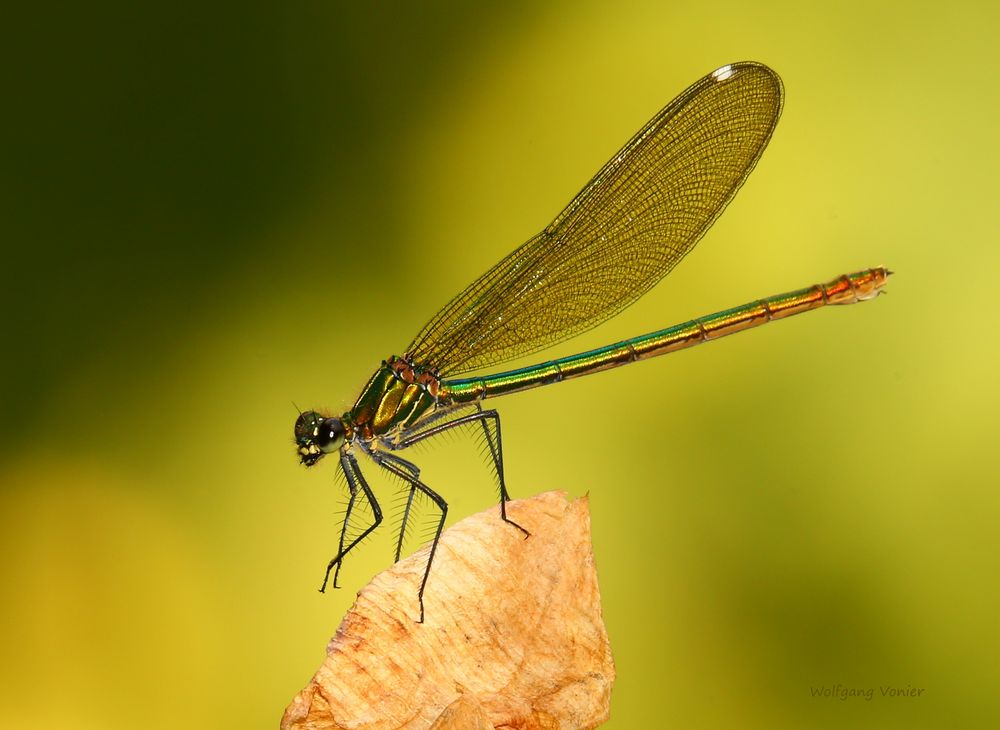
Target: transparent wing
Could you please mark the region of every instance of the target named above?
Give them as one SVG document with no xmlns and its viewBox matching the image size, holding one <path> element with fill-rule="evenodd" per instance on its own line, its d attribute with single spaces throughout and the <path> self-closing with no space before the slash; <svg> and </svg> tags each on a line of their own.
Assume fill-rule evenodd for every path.
<svg viewBox="0 0 1000 730">
<path fill-rule="evenodd" d="M 783 87 L 776 73 L 759 63 L 743 62 L 725 66 L 697 81 L 656 115 L 597 174 L 547 228 L 508 255 L 447 304 L 419 333 L 406 352 L 415 363 L 432 367 L 442 375 L 454 375 L 493 366 L 545 348 L 599 324 L 634 302 L 669 272 L 690 251 L 735 194 L 765 149 L 781 113 Z"/>
</svg>

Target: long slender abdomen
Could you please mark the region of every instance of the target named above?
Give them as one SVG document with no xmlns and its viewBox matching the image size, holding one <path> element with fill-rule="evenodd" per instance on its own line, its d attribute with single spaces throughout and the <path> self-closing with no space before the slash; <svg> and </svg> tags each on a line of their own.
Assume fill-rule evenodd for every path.
<svg viewBox="0 0 1000 730">
<path fill-rule="evenodd" d="M 581 376 L 664 354 L 756 327 L 763 324 L 828 305 L 850 304 L 870 299 L 879 294 L 891 272 L 881 266 L 836 278 L 828 283 L 773 296 L 693 320 L 685 323 L 586 352 L 519 369 L 486 376 L 442 381 L 438 399 L 442 404 L 471 402 Z"/>
</svg>

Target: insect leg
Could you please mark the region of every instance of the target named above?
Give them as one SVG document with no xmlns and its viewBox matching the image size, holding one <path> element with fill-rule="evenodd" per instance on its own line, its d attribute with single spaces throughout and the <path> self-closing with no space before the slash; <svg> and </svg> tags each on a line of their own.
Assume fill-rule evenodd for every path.
<svg viewBox="0 0 1000 730">
<path fill-rule="evenodd" d="M 483 410 L 477 403 L 477 411 L 425 429 L 411 436 L 404 436 L 395 444 L 386 444 L 393 449 L 404 449 L 426 439 L 456 427 L 466 425 L 478 421 L 485 433 L 499 484 L 501 516 L 504 521 L 515 527 L 527 537 L 531 534 L 520 525 L 507 517 L 506 504 L 510 498 L 506 488 L 503 469 L 503 461 L 500 422 L 500 418 L 497 410 Z"/>
<path fill-rule="evenodd" d="M 410 516 L 414 498 L 416 493 L 416 488 L 411 481 L 409 484 L 408 492 L 399 527 L 395 552 L 394 563 L 399 561 L 408 523 Z M 420 470 L 415 464 L 394 454 L 385 452 L 379 452 L 379 459 L 383 459 L 394 463 L 411 474 L 415 479 L 419 478 Z"/>
<path fill-rule="evenodd" d="M 337 555 L 342 557 L 344 553 L 344 547 L 346 536 L 354 506 L 360 490 L 359 489 L 347 470 L 341 465 L 342 470 L 347 478 L 350 496 L 344 513 L 340 533 Z M 340 562 L 338 561 L 333 580 L 333 588 L 339 588 L 338 580 L 340 569 Z M 329 576 L 329 569 L 328 567 L 320 592 L 325 592 L 326 583 Z"/>
<path fill-rule="evenodd" d="M 342 453 L 340 457 L 340 464 L 348 483 L 351 495 L 341 532 L 338 554 L 329 562 L 320 591 L 324 593 L 330 576 L 330 572 L 336 568 L 334 575 L 334 587 L 337 587 L 337 580 L 344 557 L 382 522 L 382 513 L 379 505 L 362 473 L 354 456 L 349 453 Z M 373 523 L 344 548 L 344 543 L 351 513 L 359 491 L 363 493 L 372 509 L 374 517 Z"/>
<path fill-rule="evenodd" d="M 527 537 L 531 535 L 520 525 L 508 518 L 506 514 L 506 502 L 511 499 L 505 485 L 499 413 L 495 410 L 483 411 L 481 404 L 476 402 L 477 413 L 482 416 L 480 421 L 493 461 L 499 485 L 501 514 L 502 519 L 520 530 Z"/>
<path fill-rule="evenodd" d="M 412 490 L 419 490 L 432 500 L 440 510 L 441 514 L 430 549 L 424 574 L 418 593 L 418 598 L 420 609 L 419 624 L 424 622 L 424 609 L 423 596 L 438 543 L 446 518 L 448 506 L 445 500 L 436 492 L 407 470 L 399 466 L 394 459 L 386 458 L 386 454 L 379 452 L 373 452 L 372 456 L 383 468 L 407 482 Z"/>
</svg>

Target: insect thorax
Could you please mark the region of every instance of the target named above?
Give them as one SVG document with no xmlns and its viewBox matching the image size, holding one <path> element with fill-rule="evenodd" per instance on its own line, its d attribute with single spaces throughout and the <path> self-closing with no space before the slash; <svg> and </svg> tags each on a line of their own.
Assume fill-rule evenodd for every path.
<svg viewBox="0 0 1000 730">
<path fill-rule="evenodd" d="M 382 435 L 394 429 L 405 429 L 417 422 L 436 405 L 439 380 L 432 372 L 419 369 L 406 359 L 394 356 L 383 362 L 369 380 L 350 413 L 351 424 L 362 438 L 369 439 Z"/>
</svg>

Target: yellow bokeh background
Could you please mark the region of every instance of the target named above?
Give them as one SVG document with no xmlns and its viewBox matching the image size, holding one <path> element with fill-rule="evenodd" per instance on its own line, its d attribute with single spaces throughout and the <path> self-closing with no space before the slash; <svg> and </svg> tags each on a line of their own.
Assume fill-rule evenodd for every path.
<svg viewBox="0 0 1000 730">
<path fill-rule="evenodd" d="M 520 3 L 486 9 L 466 3 L 339 9 L 324 4 L 92 6 L 19 19 L 11 46 L 3 204 L 5 265 L 0 468 L 0 726 L 14 728 L 272 728 L 315 668 L 356 590 L 391 561 L 387 530 L 346 562 L 340 592 L 315 592 L 336 540 L 339 495 L 332 462 L 306 472 L 294 462 L 293 405 L 343 410 L 381 359 L 402 349 L 430 315 L 483 270 L 546 224 L 623 142 L 687 84 L 726 62 L 753 58 L 776 68 L 787 86 L 784 116 L 763 159 L 725 215 L 669 279 L 613 321 L 551 352 L 564 355 L 880 263 L 895 270 L 887 296 L 861 306 L 822 311 L 687 352 L 495 402 L 502 413 L 508 484 L 515 497 L 556 489 L 590 494 L 596 559 L 618 674 L 608 728 L 997 727 L 998 497 L 994 447 L 998 430 L 998 119 L 997 5 L 985 2 L 710 3 Z M 492 505 L 495 493 L 475 448 L 459 439 L 420 453 L 425 476 L 451 502 L 450 522 Z M 816 698 L 811 689 L 874 687 L 873 700 Z M 882 686 L 923 688 L 920 698 L 882 698 Z M 394 487 L 375 481 L 389 503 Z"/>
</svg>

